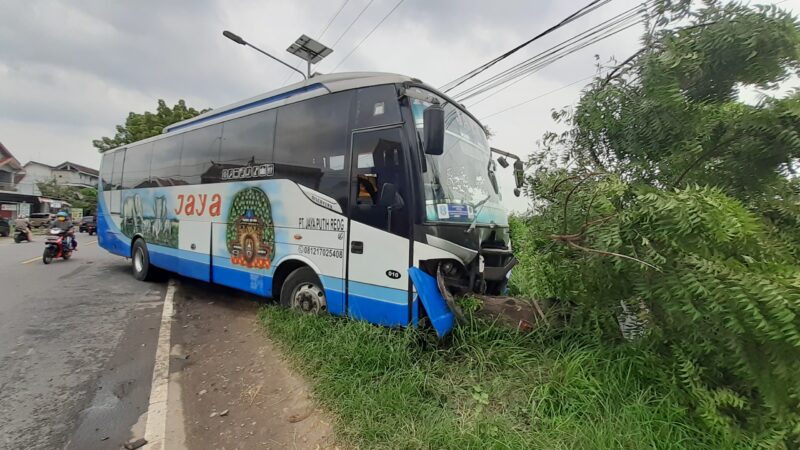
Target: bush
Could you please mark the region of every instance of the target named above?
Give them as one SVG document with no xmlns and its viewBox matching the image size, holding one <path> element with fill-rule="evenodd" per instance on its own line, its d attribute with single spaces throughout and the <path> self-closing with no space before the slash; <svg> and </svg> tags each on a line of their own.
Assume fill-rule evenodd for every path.
<svg viewBox="0 0 800 450">
<path fill-rule="evenodd" d="M 560 183 L 552 197 L 555 201 L 540 209 L 539 214 L 512 220 L 512 235 L 520 263 L 510 281 L 515 292 L 537 297 L 554 297 L 576 305 L 571 325 L 594 333 L 610 341 L 621 339 L 619 317 L 623 310 L 638 314 L 648 325 L 647 342 L 662 356 L 674 382 L 684 390 L 684 402 L 689 405 L 709 430 L 722 434 L 745 434 L 759 443 L 782 442 L 800 445 L 800 315 L 800 267 L 787 247 L 770 232 L 767 222 L 717 188 L 695 187 L 665 192 L 648 187 L 628 188 L 618 179 L 607 177 L 599 181 L 581 178 Z M 572 189 L 580 183 L 580 191 Z"/>
</svg>

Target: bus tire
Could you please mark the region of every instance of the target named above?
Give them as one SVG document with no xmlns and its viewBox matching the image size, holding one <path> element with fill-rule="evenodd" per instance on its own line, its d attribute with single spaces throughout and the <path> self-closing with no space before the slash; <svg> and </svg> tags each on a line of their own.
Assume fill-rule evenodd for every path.
<svg viewBox="0 0 800 450">
<path fill-rule="evenodd" d="M 296 310 L 305 314 L 318 315 L 327 313 L 327 305 L 324 290 L 315 272 L 310 267 L 300 267 L 291 272 L 285 280 L 281 289 L 280 300 L 281 305 L 288 308 Z"/>
<path fill-rule="evenodd" d="M 140 281 L 152 281 L 155 277 L 155 268 L 150 264 L 149 257 L 149 253 L 147 249 L 146 244 L 143 239 L 135 239 L 133 246 L 131 256 L 133 274 L 136 279 Z"/>
</svg>

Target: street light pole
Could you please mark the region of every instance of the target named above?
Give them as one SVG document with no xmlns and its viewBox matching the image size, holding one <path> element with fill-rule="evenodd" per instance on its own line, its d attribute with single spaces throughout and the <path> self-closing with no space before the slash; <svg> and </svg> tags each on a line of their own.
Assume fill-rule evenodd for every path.
<svg viewBox="0 0 800 450">
<path fill-rule="evenodd" d="M 248 46 L 282 64 L 299 73 L 304 79 L 308 79 L 308 76 L 301 71 L 290 65 L 255 46 L 247 42 L 239 36 L 229 31 L 223 31 L 223 35 L 234 42 L 241 45 Z M 308 70 L 310 76 L 310 63 L 309 61 Z"/>
</svg>

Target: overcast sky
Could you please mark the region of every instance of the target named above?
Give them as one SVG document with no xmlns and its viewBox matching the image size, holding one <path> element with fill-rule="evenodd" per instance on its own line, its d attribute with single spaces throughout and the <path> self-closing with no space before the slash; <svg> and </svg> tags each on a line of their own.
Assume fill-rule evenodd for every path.
<svg viewBox="0 0 800 450">
<path fill-rule="evenodd" d="M 113 134 L 115 125 L 123 122 L 129 111 L 153 110 L 159 97 L 171 104 L 182 98 L 196 108 L 219 107 L 299 80 L 299 76 L 276 62 L 220 36 L 228 28 L 256 45 L 290 62 L 298 60 L 284 51 L 303 32 L 334 47 L 334 52 L 315 69 L 324 73 L 331 71 L 396 4 L 398 0 L 374 0 L 346 34 L 341 34 L 370 1 L 350 0 L 322 37 L 320 33 L 346 0 L 311 1 L 199 0 L 174 1 L 142 0 L 121 2 L 104 0 L 0 0 L 0 140 L 23 163 L 31 159 L 54 165 L 67 159 L 96 168 L 100 157 L 91 144 L 92 139 Z M 511 48 L 566 17 L 588 1 L 528 0 L 406 0 L 336 71 L 385 71 L 413 76 L 437 87 Z M 495 133 L 491 145 L 523 156 L 536 149 L 536 142 L 546 130 L 557 129 L 550 116 L 551 110 L 574 104 L 587 81 L 577 82 L 594 74 L 597 54 L 604 63 L 611 57 L 625 58 L 637 49 L 642 27 L 637 26 L 563 59 L 474 107 L 465 102 L 476 116 L 481 118 L 540 95 L 535 101 L 484 120 Z M 640 2 L 628 0 L 615 0 L 509 58 L 509 65 L 523 60 Z M 512 198 L 510 174 L 503 180 L 504 196 L 516 210 L 524 206 L 524 202 Z M 779 6 L 800 12 L 800 0 L 783 0 Z"/>
</svg>

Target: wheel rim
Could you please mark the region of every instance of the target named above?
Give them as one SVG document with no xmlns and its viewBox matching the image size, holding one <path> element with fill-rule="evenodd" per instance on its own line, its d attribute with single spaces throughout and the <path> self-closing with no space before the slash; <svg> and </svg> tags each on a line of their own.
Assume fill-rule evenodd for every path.
<svg viewBox="0 0 800 450">
<path fill-rule="evenodd" d="M 311 283 L 303 283 L 295 288 L 291 297 L 291 308 L 309 314 L 318 314 L 326 310 L 326 302 L 324 292 L 317 286 Z"/>
<path fill-rule="evenodd" d="M 140 248 L 135 251 L 134 258 L 134 268 L 137 273 L 142 272 L 144 265 L 143 257 L 144 259 L 143 253 Z"/>
</svg>

